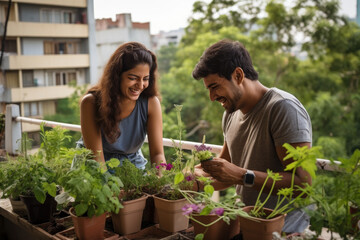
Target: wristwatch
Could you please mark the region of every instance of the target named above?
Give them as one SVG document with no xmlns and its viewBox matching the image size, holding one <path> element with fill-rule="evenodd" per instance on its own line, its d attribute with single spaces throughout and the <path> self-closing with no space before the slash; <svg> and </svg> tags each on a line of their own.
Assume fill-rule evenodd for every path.
<svg viewBox="0 0 360 240">
<path fill-rule="evenodd" d="M 248 171 L 244 174 L 243 179 L 243 185 L 246 187 L 252 187 L 254 185 L 255 179 L 255 175 L 253 171 L 249 170 L 246 170 Z"/>
</svg>

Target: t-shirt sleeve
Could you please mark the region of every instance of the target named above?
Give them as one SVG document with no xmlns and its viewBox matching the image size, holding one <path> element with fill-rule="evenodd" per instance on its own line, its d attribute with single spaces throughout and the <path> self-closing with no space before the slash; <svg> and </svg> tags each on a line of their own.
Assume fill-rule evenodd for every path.
<svg viewBox="0 0 360 240">
<path fill-rule="evenodd" d="M 312 134 L 311 121 L 309 116 L 303 106 L 298 104 L 293 101 L 288 99 L 284 99 L 284 100 L 277 102 L 274 106 L 271 113 L 271 132 L 276 146 L 281 146 L 285 143 L 312 142 Z"/>
</svg>

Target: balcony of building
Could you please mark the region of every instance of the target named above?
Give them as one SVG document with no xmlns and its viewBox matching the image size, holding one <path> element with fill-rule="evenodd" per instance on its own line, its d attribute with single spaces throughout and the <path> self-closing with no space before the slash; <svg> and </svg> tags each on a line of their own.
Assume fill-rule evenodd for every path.
<svg viewBox="0 0 360 240">
<path fill-rule="evenodd" d="M 45 5 L 63 6 L 72 7 L 81 7 L 85 8 L 87 5 L 87 1 L 85 0 L 13 0 L 13 2 L 22 3 L 34 4 Z"/>
<path fill-rule="evenodd" d="M 3 70 L 17 70 L 24 69 L 22 70 L 31 69 L 50 69 L 73 68 L 88 68 L 90 64 L 89 61 L 89 54 L 68 54 L 62 55 L 56 54 L 52 55 L 47 55 L 32 56 L 26 55 L 27 56 L 22 55 L 12 55 L 4 56 L 2 67 Z"/>
<path fill-rule="evenodd" d="M 38 101 L 53 100 L 65 98 L 69 97 L 73 92 L 74 88 L 67 85 L 62 85 L 58 86 L 35 87 L 19 88 L 6 88 L 1 101 L 6 102 L 31 102 Z"/>
<path fill-rule="evenodd" d="M 72 24 L 50 23 L 26 22 L 22 22 L 8 21 L 7 36 L 10 37 L 48 37 L 59 38 L 63 37 L 63 38 L 67 37 L 76 38 L 87 38 L 89 34 L 88 31 L 88 24 Z M 3 32 L 3 26 L 0 31 Z"/>
</svg>

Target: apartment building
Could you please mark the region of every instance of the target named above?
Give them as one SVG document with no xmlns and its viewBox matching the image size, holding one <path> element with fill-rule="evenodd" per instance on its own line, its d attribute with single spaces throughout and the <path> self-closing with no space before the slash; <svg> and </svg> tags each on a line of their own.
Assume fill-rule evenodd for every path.
<svg viewBox="0 0 360 240">
<path fill-rule="evenodd" d="M 152 43 L 151 45 L 150 22 L 133 22 L 130 13 L 122 13 L 116 15 L 115 21 L 109 18 L 96 19 L 96 38 L 97 60 L 97 68 L 98 78 L 102 74 L 103 70 L 111 55 L 120 45 L 126 42 L 133 41 L 139 42 L 143 44 L 148 48 L 151 49 Z"/>
<path fill-rule="evenodd" d="M 68 97 L 74 89 L 68 85 L 73 82 L 79 85 L 96 82 L 96 57 L 95 26 L 93 0 L 12 0 L 10 6 L 8 1 L 0 0 L 0 25 L 1 43 L 4 42 L 3 56 L 1 64 L 0 83 L 0 110 L 4 111 L 6 104 L 12 103 L 20 105 L 20 115 L 28 117 L 41 118 L 46 115 L 51 115 L 56 113 L 57 100 Z M 39 139 L 39 126 L 23 123 L 23 131 L 29 132 L 29 138 Z M 5 35 L 5 26 L 7 30 Z"/>
</svg>

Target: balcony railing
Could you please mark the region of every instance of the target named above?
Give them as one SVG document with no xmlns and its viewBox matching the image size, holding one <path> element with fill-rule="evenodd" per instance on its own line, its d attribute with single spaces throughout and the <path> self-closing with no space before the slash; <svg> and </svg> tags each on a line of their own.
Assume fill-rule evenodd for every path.
<svg viewBox="0 0 360 240">
<path fill-rule="evenodd" d="M 14 104 L 6 105 L 6 120 L 5 127 L 6 125 L 5 140 L 5 148 L 8 154 L 14 155 L 17 154 L 19 145 L 18 144 L 20 138 L 21 140 L 21 122 L 39 125 L 43 123 L 48 127 L 54 127 L 58 126 L 74 131 L 81 132 L 81 127 L 80 125 L 64 123 L 36 119 L 25 117 L 20 116 L 19 106 Z M 195 150 L 195 145 L 199 145 L 202 143 L 188 141 L 184 141 L 174 140 L 167 138 L 163 138 L 163 145 L 166 147 L 180 147 L 185 150 Z M 339 164 L 341 162 L 335 161 L 335 165 L 331 164 L 331 160 L 317 158 L 317 164 L 318 168 L 329 171 L 336 171 L 337 169 L 336 164 Z M 222 146 L 218 145 L 210 144 L 206 144 L 212 148 L 211 152 L 218 154 L 221 152 Z M 147 137 L 145 141 L 147 142 Z"/>
</svg>

